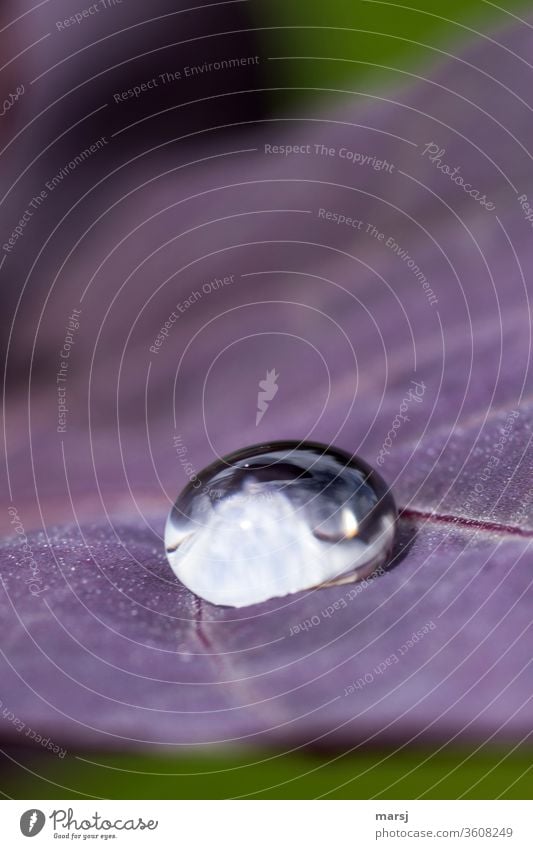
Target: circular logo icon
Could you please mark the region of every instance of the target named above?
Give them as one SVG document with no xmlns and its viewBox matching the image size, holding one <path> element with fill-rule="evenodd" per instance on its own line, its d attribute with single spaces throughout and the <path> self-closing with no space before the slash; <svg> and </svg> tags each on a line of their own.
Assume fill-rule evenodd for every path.
<svg viewBox="0 0 533 849">
<path fill-rule="evenodd" d="M 45 815 L 41 810 L 35 809 L 30 809 L 23 813 L 20 819 L 20 828 L 23 835 L 27 837 L 32 837 L 37 835 L 41 831 L 45 824 L 46 819 Z"/>
</svg>

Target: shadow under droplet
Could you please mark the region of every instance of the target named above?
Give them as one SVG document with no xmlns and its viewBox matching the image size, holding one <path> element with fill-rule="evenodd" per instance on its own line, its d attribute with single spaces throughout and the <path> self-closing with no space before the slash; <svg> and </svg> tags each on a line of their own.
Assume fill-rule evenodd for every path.
<svg viewBox="0 0 533 849">
<path fill-rule="evenodd" d="M 389 571 L 397 567 L 404 559 L 408 554 L 415 540 L 418 533 L 416 523 L 411 519 L 405 516 L 400 513 L 397 522 L 397 533 L 395 543 L 389 560 L 384 567 L 384 571 Z"/>
</svg>

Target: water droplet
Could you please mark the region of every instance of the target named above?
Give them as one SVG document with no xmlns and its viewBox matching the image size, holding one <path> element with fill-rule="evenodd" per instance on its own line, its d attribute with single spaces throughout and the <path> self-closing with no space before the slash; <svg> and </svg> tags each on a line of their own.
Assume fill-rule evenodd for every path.
<svg viewBox="0 0 533 849">
<path fill-rule="evenodd" d="M 172 569 L 181 582 L 196 594 L 214 604 L 241 607 L 334 582 L 342 583 L 363 579 L 387 561 L 394 541 L 396 510 L 393 498 L 385 482 L 368 464 L 335 448 L 315 443 L 276 442 L 246 448 L 213 463 L 193 478 L 180 495 L 168 517 L 165 530 L 165 548 Z"/>
</svg>

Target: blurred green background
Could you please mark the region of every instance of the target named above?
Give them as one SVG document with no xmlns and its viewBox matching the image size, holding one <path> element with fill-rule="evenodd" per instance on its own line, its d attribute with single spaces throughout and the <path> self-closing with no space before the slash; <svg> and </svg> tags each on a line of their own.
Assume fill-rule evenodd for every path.
<svg viewBox="0 0 533 849">
<path fill-rule="evenodd" d="M 258 799 L 307 799 L 323 796 L 334 799 L 408 799 L 415 798 L 516 799 L 531 798 L 533 767 L 531 749 L 508 751 L 499 747 L 486 747 L 478 751 L 454 748 L 436 752 L 415 746 L 393 751 L 363 748 L 356 753 L 321 753 L 300 751 L 284 755 L 270 751 L 232 750 L 231 754 L 207 753 L 159 756 L 89 753 L 68 756 L 62 761 L 50 754 L 21 759 L 21 753 L 12 753 L 4 762 L 9 765 L 9 796 L 22 799 L 84 798 L 88 797 L 126 799 L 223 799 L 233 797 L 246 797 Z"/>
<path fill-rule="evenodd" d="M 273 59 L 271 72 L 272 86 L 280 86 L 282 99 L 293 107 L 309 97 L 326 96 L 327 90 L 374 91 L 409 83 L 418 72 L 424 76 L 431 67 L 458 53 L 472 39 L 494 36 L 499 29 L 517 23 L 516 19 L 533 10 L 531 0 L 506 0 L 504 6 L 485 0 L 406 0 L 405 4 L 375 0 L 255 0 L 256 16 L 263 26 L 273 27 L 264 32 L 262 38 L 266 55 Z"/>
<path fill-rule="evenodd" d="M 81 754 L 68 756 L 63 760 L 35 752 L 7 751 L 1 755 L 5 787 L 12 798 L 48 799 L 92 796 L 106 798 L 222 798 L 249 795 L 253 798 L 313 798 L 327 793 L 329 798 L 497 798 L 530 798 L 533 782 L 531 750 L 524 747 L 512 751 L 486 745 L 478 751 L 453 748 L 433 752 L 413 747 L 392 751 L 363 749 L 348 754 L 299 752 L 290 754 L 236 750 L 229 755 L 220 752 L 165 756 Z M 260 34 L 262 56 L 270 56 L 268 86 L 280 90 L 272 96 L 272 103 L 290 109 L 302 107 L 336 89 L 360 92 L 377 91 L 409 83 L 412 74 L 423 74 L 474 38 L 480 38 L 514 22 L 514 17 L 533 10 L 530 1 L 506 0 L 506 10 L 483 0 L 453 0 L 405 5 L 367 0 L 257 0 L 253 5 L 257 26 L 265 27 Z"/>
</svg>

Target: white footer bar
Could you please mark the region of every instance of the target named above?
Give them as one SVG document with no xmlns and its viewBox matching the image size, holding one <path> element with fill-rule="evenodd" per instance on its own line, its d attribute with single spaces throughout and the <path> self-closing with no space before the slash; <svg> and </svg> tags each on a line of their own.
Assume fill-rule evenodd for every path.
<svg viewBox="0 0 533 849">
<path fill-rule="evenodd" d="M 80 845 L 128 847 L 167 847 L 233 849 L 360 849 L 371 847 L 418 849 L 445 847 L 479 849 L 490 846 L 494 849 L 529 849 L 533 848 L 532 803 L 527 801 L 325 801 L 149 801 L 9 801 L 1 802 L 0 813 L 2 825 L 1 844 L 9 848 L 21 846 L 44 847 L 76 844 Z"/>
</svg>

